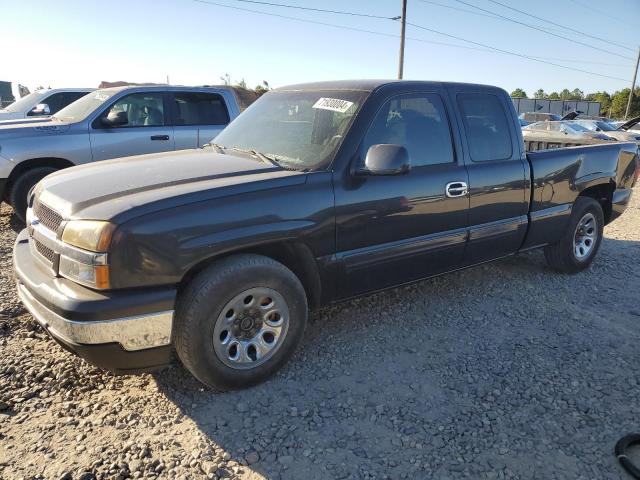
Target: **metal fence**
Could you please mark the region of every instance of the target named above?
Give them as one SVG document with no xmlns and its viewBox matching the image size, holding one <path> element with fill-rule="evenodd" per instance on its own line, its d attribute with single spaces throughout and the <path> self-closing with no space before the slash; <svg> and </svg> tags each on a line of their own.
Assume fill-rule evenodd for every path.
<svg viewBox="0 0 640 480">
<path fill-rule="evenodd" d="M 600 110 L 601 106 L 600 102 L 562 100 L 535 99 L 518 98 L 511 98 L 518 114 L 531 112 L 546 113 L 553 113 L 561 116 L 573 111 L 580 111 L 586 115 L 595 116 L 600 116 Z"/>
</svg>

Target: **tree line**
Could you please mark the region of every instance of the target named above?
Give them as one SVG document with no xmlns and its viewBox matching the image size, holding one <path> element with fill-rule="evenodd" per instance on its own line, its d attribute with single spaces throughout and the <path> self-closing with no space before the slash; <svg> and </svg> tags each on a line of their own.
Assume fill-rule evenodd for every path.
<svg viewBox="0 0 640 480">
<path fill-rule="evenodd" d="M 566 100 L 589 101 L 600 102 L 601 106 L 601 115 L 613 118 L 623 118 L 625 114 L 629 96 L 631 89 L 627 88 L 611 94 L 605 91 L 601 91 L 586 94 L 581 90 L 577 88 L 570 90 L 565 88 L 560 92 L 555 92 L 547 93 L 542 88 L 534 92 L 533 97 L 528 97 L 527 93 L 521 88 L 516 88 L 510 95 L 514 98 L 527 98 L 557 100 Z M 630 118 L 640 116 L 640 86 L 634 90 L 630 112 Z"/>
</svg>

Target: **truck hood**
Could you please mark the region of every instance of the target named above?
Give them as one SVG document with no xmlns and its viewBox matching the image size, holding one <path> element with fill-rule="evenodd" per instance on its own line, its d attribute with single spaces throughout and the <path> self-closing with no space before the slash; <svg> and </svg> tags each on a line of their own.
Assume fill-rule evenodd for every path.
<svg viewBox="0 0 640 480">
<path fill-rule="evenodd" d="M 286 170 L 242 154 L 237 155 L 215 153 L 210 147 L 201 149 L 187 150 L 122 158 L 68 168 L 48 176 L 37 185 L 36 192 L 39 201 L 57 211 L 66 218 L 109 220 L 120 223 L 141 214 L 202 200 L 304 182 L 307 176 L 302 172 Z"/>
<path fill-rule="evenodd" d="M 29 125 L 36 124 L 51 123 L 52 121 L 51 117 L 39 117 L 29 118 L 17 117 L 13 119 L 7 120 L 0 114 L 0 127 L 11 125 L 22 124 Z"/>
<path fill-rule="evenodd" d="M 22 121 L 18 123 L 12 122 L 0 123 L 0 141 L 9 139 L 25 137 L 35 137 L 57 135 L 65 132 L 70 128 L 71 124 L 57 121 L 48 120 L 48 121 L 41 122 L 35 121 L 36 122 Z"/>
<path fill-rule="evenodd" d="M 3 120 L 11 120 L 15 119 L 24 118 L 24 112 L 11 112 L 4 110 L 0 110 L 0 121 Z"/>
</svg>

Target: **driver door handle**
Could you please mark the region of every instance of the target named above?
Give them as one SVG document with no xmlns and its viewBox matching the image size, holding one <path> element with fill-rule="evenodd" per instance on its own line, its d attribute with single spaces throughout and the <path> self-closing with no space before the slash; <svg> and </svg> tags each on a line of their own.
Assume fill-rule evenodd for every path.
<svg viewBox="0 0 640 480">
<path fill-rule="evenodd" d="M 149 138 L 152 140 L 157 140 L 166 141 L 170 139 L 169 135 L 153 135 Z"/>
<path fill-rule="evenodd" d="M 459 181 L 447 183 L 445 189 L 445 193 L 447 197 L 452 198 L 466 196 L 468 192 L 468 186 L 466 182 Z"/>
</svg>

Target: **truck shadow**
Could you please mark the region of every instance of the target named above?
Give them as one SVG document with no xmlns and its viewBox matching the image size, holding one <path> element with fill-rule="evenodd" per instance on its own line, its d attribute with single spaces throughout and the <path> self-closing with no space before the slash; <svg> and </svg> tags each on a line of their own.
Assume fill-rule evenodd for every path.
<svg viewBox="0 0 640 480">
<path fill-rule="evenodd" d="M 598 299 L 585 284 L 624 288 L 627 278 L 640 275 L 640 242 L 605 239 L 598 258 L 587 272 L 574 276 L 556 274 L 547 267 L 542 252 L 536 251 L 336 305 L 312 313 L 303 343 L 288 364 L 275 376 L 261 385 L 242 391 L 216 392 L 205 388 L 178 364 L 153 376 L 163 394 L 181 410 L 211 442 L 224 449 L 239 463 L 252 463 L 243 469 L 271 478 L 360 478 L 366 475 L 381 476 L 438 477 L 447 473 L 461 444 L 480 450 L 476 455 L 497 456 L 487 445 L 496 444 L 522 426 L 506 420 L 491 420 L 493 428 L 485 432 L 479 422 L 470 417 L 467 437 L 451 427 L 452 418 L 477 410 L 496 379 L 505 374 L 492 366 L 509 362 L 519 367 L 518 376 L 548 371 L 580 369 L 575 358 L 565 358 L 562 353 L 567 339 L 567 322 L 580 323 L 580 335 L 590 332 L 597 337 L 605 330 L 640 340 L 639 313 L 632 313 L 613 324 L 603 324 L 614 300 Z M 494 408 L 507 419 L 515 418 L 536 405 L 520 406 L 505 401 Z M 625 290 L 615 299 L 615 308 L 632 312 L 635 295 Z M 527 477 L 526 464 L 499 457 L 497 462 Z M 609 352 L 605 350 L 591 352 L 607 364 Z M 524 364 L 519 352 L 527 344 L 529 359 Z M 484 376 L 470 377 L 468 371 L 479 367 Z M 577 308 L 576 303 L 587 303 L 593 314 Z M 519 451 L 533 462 L 535 454 Z"/>
</svg>

